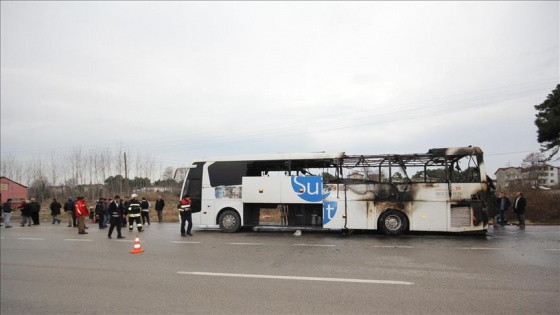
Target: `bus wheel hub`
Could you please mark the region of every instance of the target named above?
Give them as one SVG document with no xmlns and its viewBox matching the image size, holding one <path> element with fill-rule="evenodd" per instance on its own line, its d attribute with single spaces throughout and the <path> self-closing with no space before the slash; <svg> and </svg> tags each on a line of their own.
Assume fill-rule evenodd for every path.
<svg viewBox="0 0 560 315">
<path fill-rule="evenodd" d="M 399 218 L 395 216 L 391 215 L 392 216 L 388 216 L 385 220 L 385 226 L 390 229 L 393 230 L 397 229 L 400 227 L 401 223 Z"/>
</svg>

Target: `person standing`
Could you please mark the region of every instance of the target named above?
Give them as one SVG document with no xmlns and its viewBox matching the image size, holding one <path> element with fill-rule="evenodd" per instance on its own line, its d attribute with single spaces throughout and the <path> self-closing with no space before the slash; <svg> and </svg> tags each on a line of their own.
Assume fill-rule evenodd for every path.
<svg viewBox="0 0 560 315">
<path fill-rule="evenodd" d="M 128 229 L 130 233 L 133 229 L 133 225 L 135 221 L 136 223 L 138 231 L 139 232 L 143 232 L 143 229 L 141 219 L 141 207 L 140 203 L 137 198 L 138 196 L 137 194 L 133 194 L 132 193 L 130 202 L 127 209 L 128 209 L 128 215 L 129 219 L 128 224 Z"/>
<path fill-rule="evenodd" d="M 499 213 L 499 217 L 498 222 L 501 226 L 505 226 L 506 222 L 506 212 L 509 208 L 510 206 L 510 202 L 509 198 L 505 197 L 505 193 L 503 191 L 499 193 L 499 196 L 496 201 L 496 206 L 498 207 Z"/>
<path fill-rule="evenodd" d="M 158 219 L 158 223 L 162 223 L 163 211 L 165 204 L 164 200 L 163 200 L 161 195 L 159 195 L 157 200 L 156 201 L 155 205 L 155 209 L 157 213 Z"/>
<path fill-rule="evenodd" d="M 125 210 L 123 214 L 122 225 L 123 227 L 127 227 L 127 216 L 128 212 L 127 210 L 130 204 L 130 202 L 129 197 L 125 197 L 124 204 Z"/>
<path fill-rule="evenodd" d="M 75 205 L 75 213 L 78 220 L 78 230 L 79 230 L 78 234 L 89 234 L 84 230 L 86 229 L 85 224 L 86 218 L 89 217 L 89 212 L 84 200 L 84 197 L 80 196 L 78 196 Z"/>
<path fill-rule="evenodd" d="M 105 207 L 104 198 L 100 198 L 97 203 L 95 208 L 95 212 L 97 216 L 98 219 L 99 229 L 103 229 L 108 227 L 107 226 L 105 223 L 106 212 Z"/>
<path fill-rule="evenodd" d="M 55 224 L 55 222 L 60 225 L 61 219 L 57 218 L 59 214 L 60 216 L 62 205 L 55 199 L 54 198 L 50 205 L 51 214 L 52 218 L 52 224 Z"/>
<path fill-rule="evenodd" d="M 516 198 L 513 207 L 515 215 L 516 214 L 519 221 L 519 227 L 525 227 L 525 217 L 526 199 L 521 192 L 517 192 L 516 194 Z"/>
<path fill-rule="evenodd" d="M 183 237 L 190 236 L 194 236 L 189 232 L 191 232 L 192 226 L 192 215 L 190 207 L 192 202 L 189 196 L 190 195 L 185 195 L 181 200 L 178 206 L 179 211 L 181 219 L 181 230 L 180 228 L 181 236 Z M 186 221 L 188 221 L 188 226 L 185 234 L 185 225 Z"/>
<path fill-rule="evenodd" d="M 22 227 L 26 225 L 31 226 L 31 214 L 33 209 L 30 200 L 25 200 L 20 207 L 22 213 L 21 216 L 22 217 L 21 226 Z"/>
<path fill-rule="evenodd" d="M 108 210 L 109 203 L 111 200 L 106 199 L 108 198 L 103 198 L 103 203 L 104 211 L 105 215 L 103 224 L 106 228 L 110 223 L 110 218 Z"/>
<path fill-rule="evenodd" d="M 68 227 L 77 227 L 77 225 L 74 207 L 74 202 L 72 198 L 68 196 L 68 199 L 64 205 L 63 208 L 68 217 Z"/>
<path fill-rule="evenodd" d="M 141 212 L 142 224 L 145 225 L 147 221 L 148 226 L 149 224 L 150 226 L 149 210 L 150 204 L 146 199 L 145 197 L 142 197 L 142 201 L 140 202 L 141 208 Z"/>
<path fill-rule="evenodd" d="M 6 202 L 2 205 L 2 210 L 4 218 L 5 228 L 11 228 L 10 221 L 12 213 L 11 214 L 12 210 L 11 198 L 8 198 Z"/>
<path fill-rule="evenodd" d="M 40 225 L 40 221 L 39 217 L 40 209 L 41 205 L 37 202 L 35 198 L 31 198 L 30 202 L 32 209 L 31 216 L 32 222 L 33 220 L 33 225 Z"/>
<path fill-rule="evenodd" d="M 108 210 L 110 218 L 110 225 L 108 233 L 108 238 L 111 239 L 112 232 L 116 226 L 117 232 L 117 238 L 120 239 L 125 238 L 121 233 L 121 222 L 123 214 L 125 210 L 124 206 L 120 199 L 120 195 L 116 195 L 114 199 L 109 203 Z"/>
</svg>

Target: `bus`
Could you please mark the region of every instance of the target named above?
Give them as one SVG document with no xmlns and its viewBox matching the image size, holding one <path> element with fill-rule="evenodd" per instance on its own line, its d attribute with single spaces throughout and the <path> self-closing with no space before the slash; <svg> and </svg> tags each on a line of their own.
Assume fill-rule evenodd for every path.
<svg viewBox="0 0 560 315">
<path fill-rule="evenodd" d="M 251 155 L 199 160 L 177 170 L 184 177 L 180 196 L 188 195 L 192 200 L 191 204 L 193 225 L 203 227 L 218 226 L 224 232 L 231 233 L 250 226 L 255 229 L 272 227 L 296 230 L 377 230 L 388 235 L 397 235 L 412 231 L 483 233 L 487 232 L 490 209 L 493 205 L 495 188 L 490 178 L 486 174 L 482 150 L 477 147 L 431 148 L 427 153 L 364 155 L 348 155 L 344 152 L 326 153 L 286 153 Z"/>
</svg>

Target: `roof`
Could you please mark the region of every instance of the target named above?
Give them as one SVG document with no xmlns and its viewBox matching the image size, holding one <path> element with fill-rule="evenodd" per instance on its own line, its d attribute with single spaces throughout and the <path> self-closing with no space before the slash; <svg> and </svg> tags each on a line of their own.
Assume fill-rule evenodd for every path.
<svg viewBox="0 0 560 315">
<path fill-rule="evenodd" d="M 264 161 L 287 160 L 309 160 L 332 159 L 337 159 L 342 158 L 345 156 L 344 152 L 330 153 L 320 152 L 315 153 L 283 153 L 261 154 L 248 155 L 230 156 L 224 157 L 203 159 L 195 160 L 195 162 L 205 162 L 228 161 Z"/>
<path fill-rule="evenodd" d="M 28 187 L 19 183 L 4 176 L 1 176 L 0 179 L 5 179 L 18 185 L 22 186 L 22 187 L 26 188 Z"/>
</svg>

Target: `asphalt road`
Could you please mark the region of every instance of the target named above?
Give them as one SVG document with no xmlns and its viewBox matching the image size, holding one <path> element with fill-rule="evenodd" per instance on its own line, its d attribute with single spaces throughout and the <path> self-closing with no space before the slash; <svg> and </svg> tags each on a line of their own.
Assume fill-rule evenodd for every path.
<svg viewBox="0 0 560 315">
<path fill-rule="evenodd" d="M 433 234 L 422 234 L 399 237 L 387 237 L 375 234 L 305 233 L 299 237 L 285 232 L 246 232 L 227 234 L 214 230 L 193 230 L 194 237 L 180 238 L 178 223 L 151 224 L 139 237 L 143 253 L 131 254 L 137 232 L 124 231 L 125 240 L 107 239 L 106 232 L 90 223 L 89 235 L 77 235 L 77 229 L 48 224 L 29 227 L 0 228 L 0 314 L 9 314 L 560 314 L 560 226 L 527 226 L 524 230 L 513 225 L 489 230 L 487 236 L 464 236 Z"/>
</svg>

